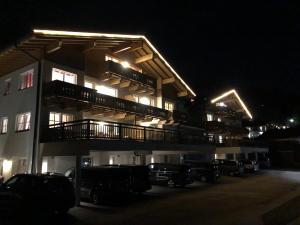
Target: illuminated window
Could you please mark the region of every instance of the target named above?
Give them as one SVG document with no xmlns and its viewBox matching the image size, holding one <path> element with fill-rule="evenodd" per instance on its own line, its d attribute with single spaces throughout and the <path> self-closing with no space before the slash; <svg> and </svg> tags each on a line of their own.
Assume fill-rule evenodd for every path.
<svg viewBox="0 0 300 225">
<path fill-rule="evenodd" d="M 217 105 L 215 106 L 222 107 L 227 107 L 227 105 L 223 102 L 219 102 L 215 104 Z"/>
<path fill-rule="evenodd" d="M 4 87 L 4 91 L 3 95 L 8 95 L 10 93 L 11 79 L 10 78 L 6 80 L 5 79 Z"/>
<path fill-rule="evenodd" d="M 165 102 L 165 109 L 172 112 L 174 109 L 174 104 L 170 102 L 166 101 Z"/>
<path fill-rule="evenodd" d="M 102 85 L 96 85 L 95 88 L 98 93 L 108 95 L 113 97 L 117 97 L 118 95 L 118 90 L 113 88 Z"/>
<path fill-rule="evenodd" d="M 93 83 L 89 82 L 86 81 L 84 85 L 87 89 L 88 88 L 93 89 Z"/>
<path fill-rule="evenodd" d="M 34 70 L 32 69 L 30 70 L 20 74 L 20 79 L 19 88 L 20 90 L 32 87 L 33 85 L 33 74 Z"/>
<path fill-rule="evenodd" d="M 207 114 L 207 121 L 213 121 L 213 117 L 212 114 Z"/>
<path fill-rule="evenodd" d="M 138 103 L 140 103 L 146 105 L 155 106 L 155 102 L 153 98 L 151 98 L 143 96 L 133 95 L 134 101 Z"/>
<path fill-rule="evenodd" d="M 218 139 L 219 137 L 219 143 L 223 143 L 223 136 L 219 135 Z"/>
<path fill-rule="evenodd" d="M 49 117 L 49 125 L 52 125 L 66 122 L 70 122 L 74 120 L 74 116 L 72 114 L 58 113 L 54 112 L 50 112 Z"/>
<path fill-rule="evenodd" d="M 52 68 L 52 80 L 58 80 L 73 84 L 77 84 L 77 74 L 72 73 L 62 70 L 56 68 Z"/>
<path fill-rule="evenodd" d="M 217 121 L 220 122 L 222 121 L 221 118 L 218 118 Z"/>
<path fill-rule="evenodd" d="M 7 117 L 4 117 L 0 118 L 0 133 L 3 134 L 7 133 L 8 127 L 8 119 Z"/>
<path fill-rule="evenodd" d="M 16 131 L 25 131 L 30 129 L 30 123 L 31 113 L 29 112 L 25 113 L 19 114 L 16 116 Z"/>
</svg>

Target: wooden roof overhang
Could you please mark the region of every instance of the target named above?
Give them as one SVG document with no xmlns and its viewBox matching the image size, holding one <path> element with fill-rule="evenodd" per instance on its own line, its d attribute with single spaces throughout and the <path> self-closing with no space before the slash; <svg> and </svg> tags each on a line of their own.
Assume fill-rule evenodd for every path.
<svg viewBox="0 0 300 225">
<path fill-rule="evenodd" d="M 35 60 L 27 55 L 24 51 L 29 53 L 36 58 L 40 59 L 47 54 L 57 50 L 62 46 L 72 45 L 81 48 L 83 52 L 89 49 L 102 49 L 110 51 L 115 55 L 120 55 L 120 57 L 125 57 L 127 56 L 133 60 L 136 65 L 140 67 L 150 75 L 162 78 L 162 85 L 171 84 L 178 90 L 178 97 L 187 96 L 191 98 L 197 96 L 194 92 L 174 69 L 144 35 L 130 35 L 118 34 L 96 33 L 78 32 L 68 31 L 42 30 L 33 30 L 30 35 L 9 48 L 8 48 L 0 53 L 0 76 L 2 76 L 35 61 Z"/>
</svg>

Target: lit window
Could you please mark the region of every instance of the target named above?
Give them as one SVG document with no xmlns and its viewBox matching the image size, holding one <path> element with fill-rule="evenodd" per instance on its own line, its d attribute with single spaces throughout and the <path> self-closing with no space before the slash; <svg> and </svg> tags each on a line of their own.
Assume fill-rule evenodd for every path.
<svg viewBox="0 0 300 225">
<path fill-rule="evenodd" d="M 212 114 L 207 114 L 207 121 L 213 121 L 213 117 Z"/>
<path fill-rule="evenodd" d="M 215 104 L 217 105 L 215 106 L 222 107 L 227 107 L 227 105 L 223 102 L 219 102 Z"/>
<path fill-rule="evenodd" d="M 8 95 L 10 93 L 11 79 L 7 79 L 6 81 L 5 79 L 4 91 L 3 95 Z"/>
<path fill-rule="evenodd" d="M 54 112 L 50 112 L 49 117 L 49 125 L 52 125 L 66 122 L 70 122 L 74 120 L 74 116 L 71 114 L 58 113 Z"/>
<path fill-rule="evenodd" d="M 86 81 L 84 85 L 87 89 L 88 88 L 93 89 L 93 83 L 89 82 Z"/>
<path fill-rule="evenodd" d="M 0 133 L 3 134 L 7 133 L 8 127 L 8 119 L 7 117 L 4 117 L 0 118 Z"/>
<path fill-rule="evenodd" d="M 32 87 L 33 85 L 33 74 L 34 70 L 32 69 L 30 70 L 20 74 L 20 81 L 19 88 L 20 90 Z"/>
<path fill-rule="evenodd" d="M 218 118 L 217 121 L 220 122 L 222 121 L 221 118 Z"/>
<path fill-rule="evenodd" d="M 140 103 L 146 105 L 155 106 L 155 102 L 153 98 L 146 97 L 144 96 L 142 97 L 137 95 L 133 95 L 134 101 L 138 103 Z"/>
<path fill-rule="evenodd" d="M 166 101 L 165 104 L 165 109 L 172 112 L 174 109 L 174 104 L 170 102 Z"/>
<path fill-rule="evenodd" d="M 18 114 L 16 117 L 16 131 L 22 131 L 29 130 L 30 128 L 30 123 L 31 113 L 29 112 L 27 113 Z"/>
<path fill-rule="evenodd" d="M 73 84 L 77 84 L 77 74 L 72 73 L 62 70 L 55 68 L 53 68 L 52 71 L 52 80 L 58 80 Z"/>
<path fill-rule="evenodd" d="M 118 92 L 117 89 L 112 88 L 102 85 L 96 85 L 95 88 L 98 93 L 111 96 L 113 97 L 117 97 L 118 96 Z"/>
<path fill-rule="evenodd" d="M 219 143 L 223 143 L 223 136 L 219 135 Z"/>
</svg>

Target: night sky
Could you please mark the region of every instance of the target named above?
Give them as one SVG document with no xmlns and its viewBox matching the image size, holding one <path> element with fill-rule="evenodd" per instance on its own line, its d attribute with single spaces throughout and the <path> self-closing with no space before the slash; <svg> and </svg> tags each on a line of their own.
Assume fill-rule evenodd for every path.
<svg viewBox="0 0 300 225">
<path fill-rule="evenodd" d="M 236 88 L 249 107 L 257 121 L 283 121 L 290 117 L 300 117 L 300 34 L 300 9 L 299 5 L 288 4 L 287 1 L 272 1 L 256 4 L 250 0 L 251 4 L 222 1 L 206 1 L 210 4 L 197 1 L 149 1 L 82 1 L 78 3 L 74 1 L 47 1 L 47 5 L 42 1 L 13 1 L 1 0 L 0 15 L 0 23 L 1 29 L 0 44 L 1 48 L 12 43 L 14 39 L 24 36 L 33 27 L 85 31 L 126 33 L 135 34 L 145 34 L 154 44 L 197 93 L 200 100 L 213 97 L 230 88 Z"/>
</svg>

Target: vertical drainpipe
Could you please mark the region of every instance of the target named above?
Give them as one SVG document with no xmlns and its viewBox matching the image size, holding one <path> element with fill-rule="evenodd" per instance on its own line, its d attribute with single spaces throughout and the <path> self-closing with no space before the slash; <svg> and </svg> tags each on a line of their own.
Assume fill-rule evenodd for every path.
<svg viewBox="0 0 300 225">
<path fill-rule="evenodd" d="M 38 62 L 37 85 L 36 99 L 35 117 L 34 126 L 33 149 L 32 148 L 31 166 L 31 173 L 37 173 L 37 162 L 39 139 L 39 123 L 40 111 L 41 91 L 41 80 L 42 82 L 41 75 L 41 67 L 42 65 L 41 60 L 36 57 L 30 53 L 23 49 L 18 47 L 17 43 L 15 43 L 15 47 L 18 51 L 19 50 L 26 55 L 31 58 Z"/>
</svg>

